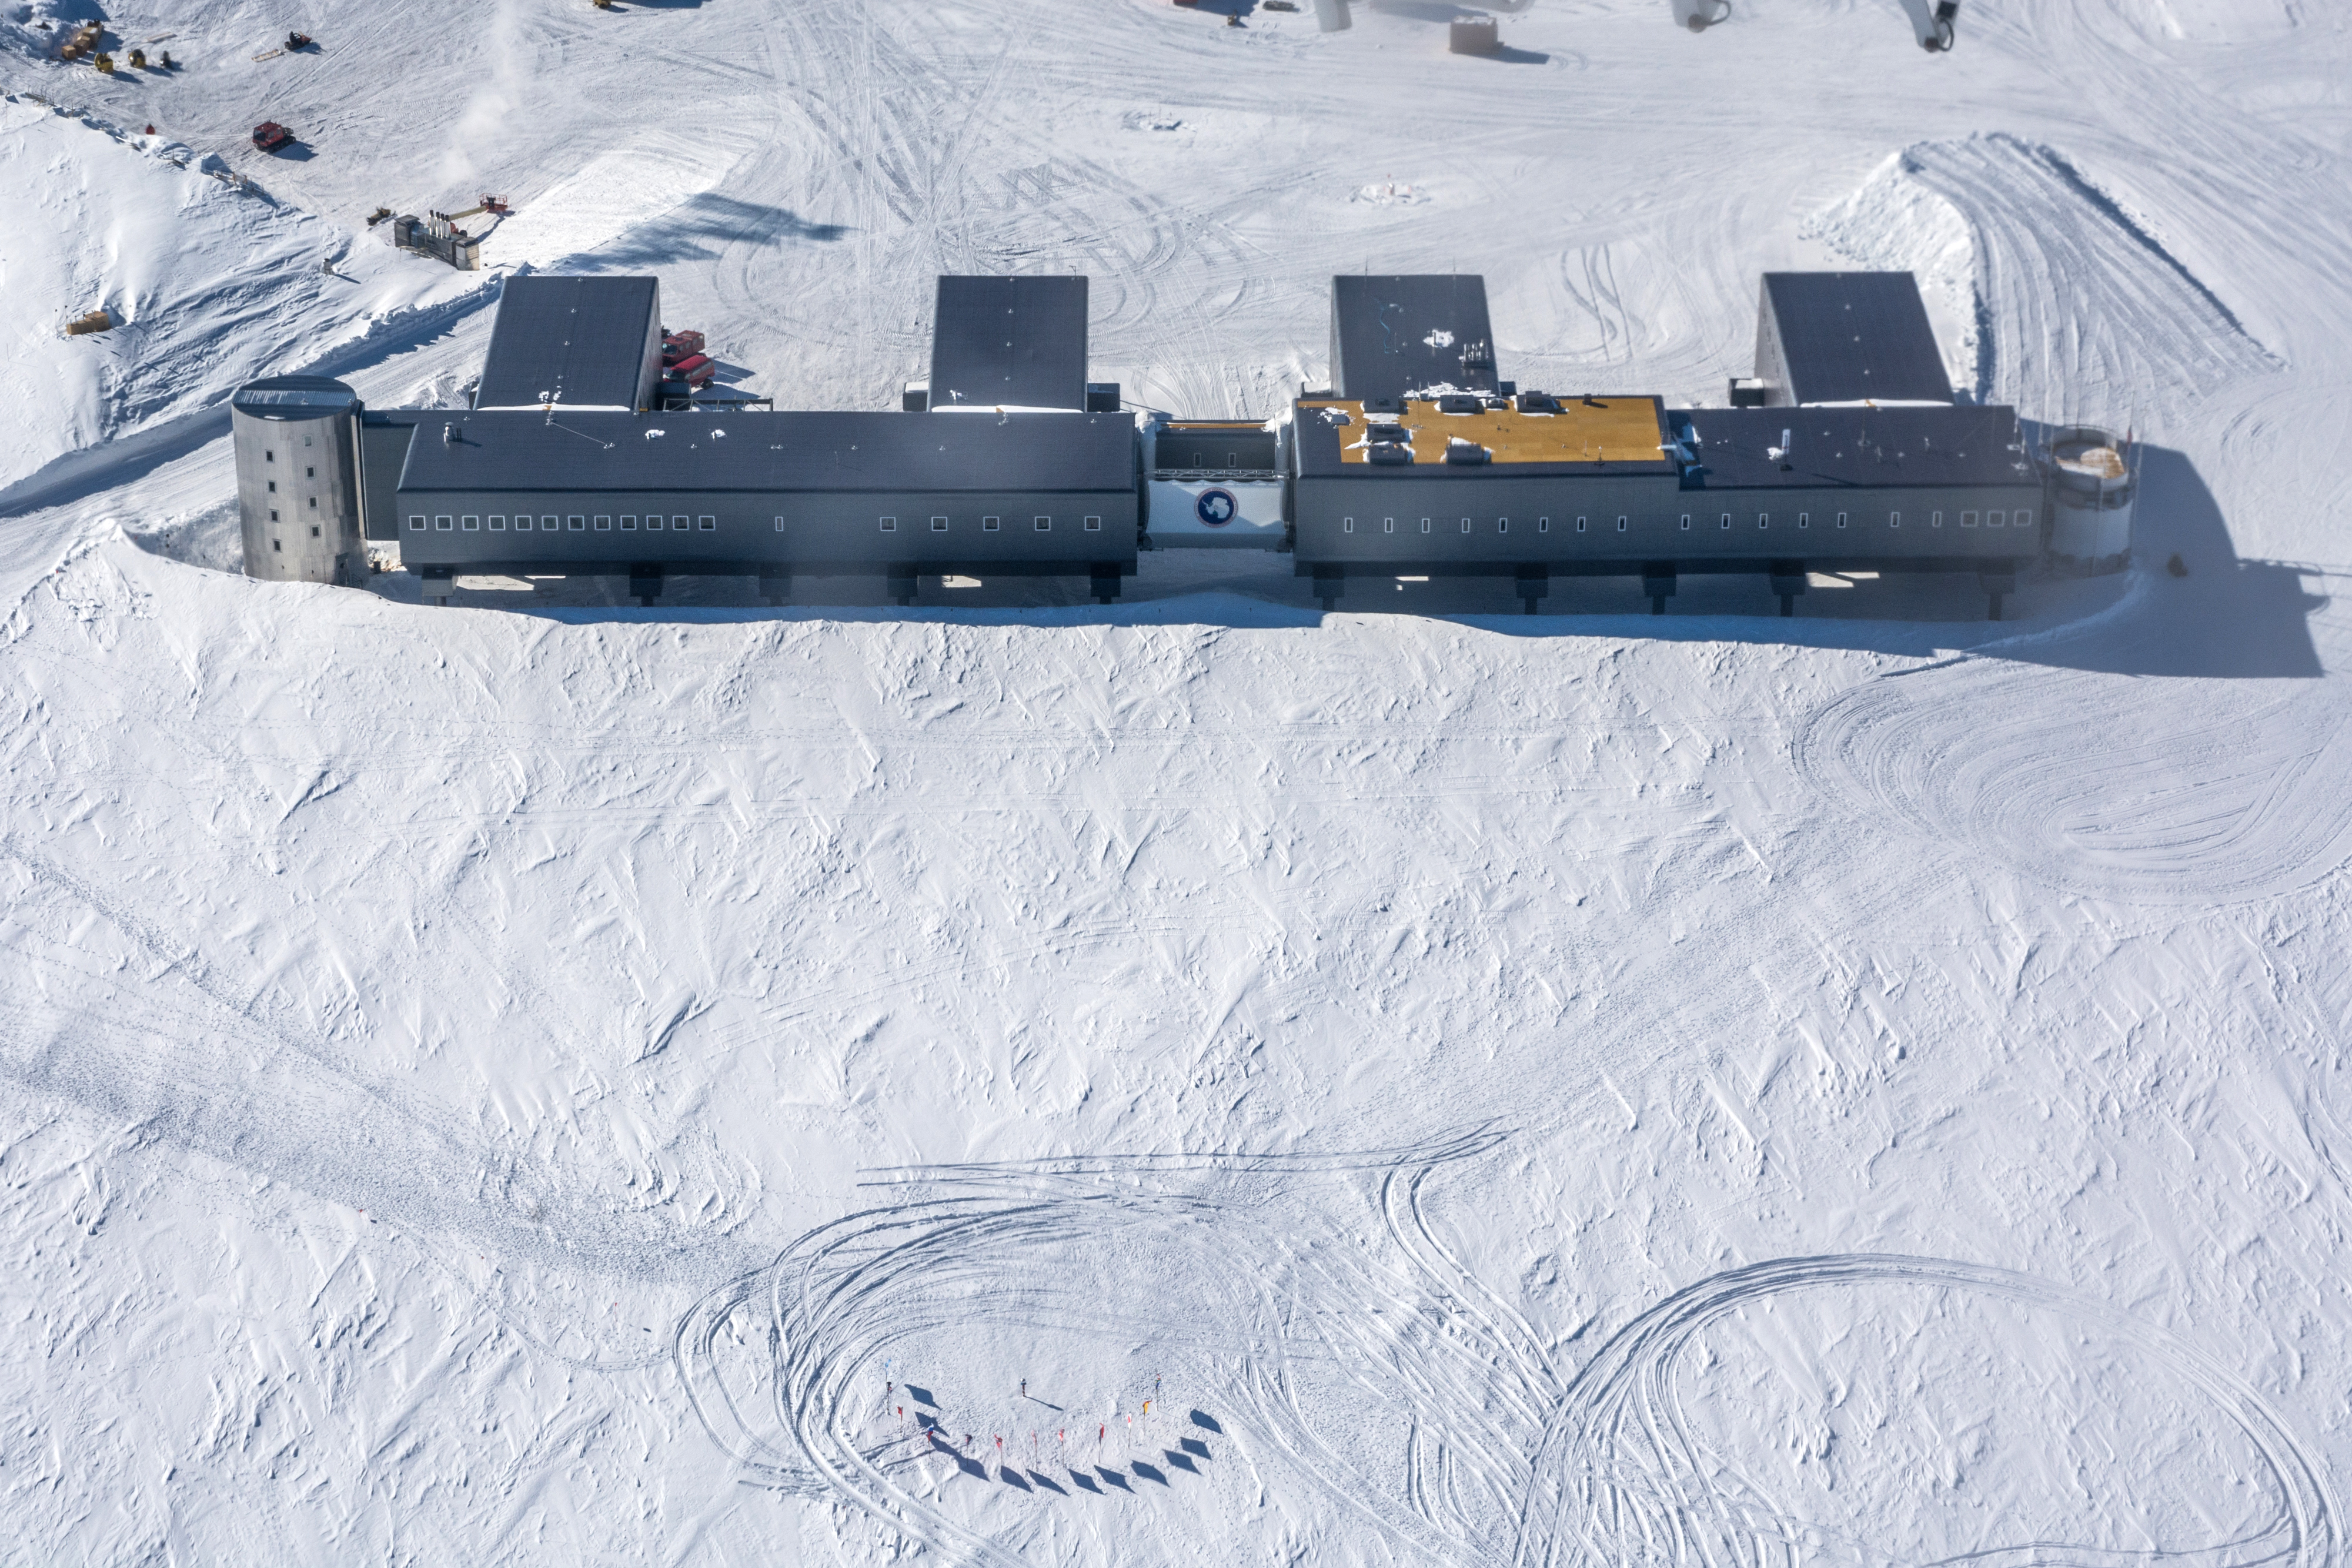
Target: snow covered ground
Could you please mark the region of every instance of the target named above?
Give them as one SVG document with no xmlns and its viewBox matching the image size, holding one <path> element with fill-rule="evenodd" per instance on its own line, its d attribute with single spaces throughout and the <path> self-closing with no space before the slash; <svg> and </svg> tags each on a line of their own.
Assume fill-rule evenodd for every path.
<svg viewBox="0 0 2352 1568">
<path fill-rule="evenodd" d="M 1239 27 L 1154 0 L 621 0 L 621 6 L 160 0 L 103 17 L 124 44 L 171 33 L 171 78 L 43 63 L 38 20 L 97 14 L 80 0 L 0 11 L 7 434 L 0 491 L 0 1558 L 67 1562 L 1297 1563 L 2331 1563 L 2352 1552 L 2352 620 L 2346 617 L 2352 28 L 2304 0 L 1970 0 L 1952 56 L 1923 55 L 1899 0 L 1753 0 L 1696 36 L 1660 0 L 1542 0 L 1504 19 L 1505 58 L 1446 56 L 1444 4 L 1359 0 L 1349 32 L 1257 10 Z M 401 573 L 362 593 L 238 577 L 222 397 L 256 371 L 329 368 L 378 402 L 457 398 L 482 350 L 499 268 L 658 271 L 670 322 L 703 328 L 740 383 L 794 404 L 884 406 L 921 366 L 935 271 L 1075 267 L 1093 277 L 1097 372 L 1179 413 L 1265 413 L 1322 365 L 1331 272 L 1458 268 L 1487 277 L 1506 375 L 1709 400 L 1748 365 L 1758 272 L 1822 264 L 1917 267 L 1962 384 L 2038 417 L 2130 423 L 2149 443 L 2136 570 L 2028 587 L 2019 623 L 1984 624 L 1972 584 L 1822 580 L 1785 622 L 1760 581 L 1693 585 L 1656 621 L 1629 584 L 1589 583 L 1521 619 L 1493 585 L 1408 584 L 1322 617 L 1277 561 L 1160 555 L 1111 610 L 1050 585 L 771 612 L 717 581 L 647 612 L 584 585 L 484 586 L 431 612 Z M 467 205 L 486 190 L 514 202 L 472 277 L 383 249 L 367 213 Z M 241 140 L 265 116 L 293 126 L 308 157 L 266 161 Z M 107 339 L 55 336 L 99 302 L 132 322 Z M 257 60 L 292 25 L 320 50 Z"/>
</svg>

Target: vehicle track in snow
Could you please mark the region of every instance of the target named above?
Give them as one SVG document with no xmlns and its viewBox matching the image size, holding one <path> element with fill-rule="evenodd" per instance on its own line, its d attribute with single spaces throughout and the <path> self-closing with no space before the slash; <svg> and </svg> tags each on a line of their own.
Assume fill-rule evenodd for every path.
<svg viewBox="0 0 2352 1568">
<path fill-rule="evenodd" d="M 2326 693 L 2269 691 L 2250 699 L 2218 691 L 2206 705 L 2185 704 L 2180 684 L 1974 657 L 1869 682 L 1821 705 L 1800 724 L 1794 748 L 1800 772 L 1825 795 L 1857 801 L 1918 837 L 1956 843 L 2048 885 L 2133 904 L 2191 905 L 2283 894 L 2313 883 L 2352 856 L 2352 801 L 2340 782 L 2352 769 L 2352 722 Z"/>
<path fill-rule="evenodd" d="M 2053 1313 L 2137 1353 L 2150 1375 L 2172 1378 L 2200 1392 L 2249 1441 L 2268 1469 L 2264 1482 L 2278 1503 L 2275 1523 L 2256 1536 L 2202 1549 L 2130 1552 L 2037 1541 L 1948 1561 L 2022 1568 L 2059 1564 L 2194 1563 L 2202 1568 L 2249 1568 L 2267 1563 L 2317 1568 L 2336 1562 L 2337 1512 L 2313 1458 L 2253 1392 L 2194 1348 L 2126 1313 L 2072 1296 L 2028 1275 L 1948 1260 L 1892 1255 L 1835 1254 L 1772 1260 L 1713 1275 L 1668 1297 L 1620 1329 L 1578 1374 L 1542 1446 L 1513 1560 L 1522 1568 L 1585 1563 L 1751 1565 L 1830 1561 L 1884 1561 L 1883 1553 L 1832 1541 L 1708 1461 L 1693 1434 L 1677 1386 L 1685 1353 L 1703 1330 L 1748 1307 L 1797 1292 L 1925 1288 L 1980 1294 Z"/>
</svg>

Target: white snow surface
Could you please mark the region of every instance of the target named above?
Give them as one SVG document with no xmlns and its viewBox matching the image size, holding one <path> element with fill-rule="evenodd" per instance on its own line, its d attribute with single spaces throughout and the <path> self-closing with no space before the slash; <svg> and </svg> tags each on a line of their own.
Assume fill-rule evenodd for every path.
<svg viewBox="0 0 2352 1568">
<path fill-rule="evenodd" d="M 1949 57 L 1916 47 L 1916 3 L 1754 0 L 1696 36 L 1660 0 L 1540 0 L 1505 16 L 1500 59 L 1445 54 L 1446 5 L 1359 0 L 1351 30 L 1139 0 L 764 0 L 560 5 L 157 0 L 103 18 L 122 45 L 169 33 L 179 72 L 116 77 L 37 58 L 47 3 L 0 16 L 8 442 L 0 490 L 0 1560 L 85 1563 L 1620 1563 L 2334 1564 L 2352 1550 L 2352 621 L 2346 617 L 2352 30 L 2305 0 L 1971 0 Z M 1566 584 L 1530 619 L 1492 585 L 1399 583 L 1318 615 L 1280 558 L 1152 555 L 1118 607 L 1060 584 L 935 588 L 906 612 L 845 581 L 782 612 L 715 581 L 640 611 L 601 585 L 482 580 L 430 611 L 404 573 L 358 592 L 237 576 L 223 398 L 251 374 L 325 368 L 378 403 L 455 401 L 481 354 L 498 277 L 522 267 L 659 273 L 668 323 L 706 330 L 731 381 L 792 405 L 887 407 L 923 363 L 933 273 L 1081 269 L 1093 277 L 1094 372 L 1173 413 L 1265 417 L 1323 365 L 1332 272 L 1459 269 L 1486 276 L 1504 371 L 1528 385 L 1714 399 L 1748 364 L 1759 271 L 1853 264 L 1918 268 L 1961 387 L 2042 419 L 2128 423 L 2145 442 L 2138 564 L 2116 579 L 2034 580 L 1997 626 L 1970 583 L 1821 578 L 1788 622 L 1759 582 L 1692 582 L 1661 620 L 1623 583 Z M 470 276 L 384 249 L 365 214 L 467 206 L 486 190 L 515 204 Z M 241 139 L 264 116 L 292 125 L 310 157 L 266 160 Z M 131 325 L 67 340 L 61 322 L 103 302 Z M 320 49 L 256 60 L 291 25 Z"/>
</svg>

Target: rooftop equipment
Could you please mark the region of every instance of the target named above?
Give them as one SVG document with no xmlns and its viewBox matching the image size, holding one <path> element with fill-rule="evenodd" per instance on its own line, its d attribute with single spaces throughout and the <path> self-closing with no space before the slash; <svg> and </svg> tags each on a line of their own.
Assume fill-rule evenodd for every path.
<svg viewBox="0 0 2352 1568">
<path fill-rule="evenodd" d="M 564 406 L 632 411 L 649 407 L 659 388 L 663 349 L 657 279 L 650 277 L 509 277 L 505 283 L 474 406 L 478 410 Z"/>
<path fill-rule="evenodd" d="M 1083 277 L 997 277 L 942 276 L 938 278 L 929 405 L 932 412 L 965 407 L 1084 410 L 1087 402 L 1087 280 Z"/>
</svg>

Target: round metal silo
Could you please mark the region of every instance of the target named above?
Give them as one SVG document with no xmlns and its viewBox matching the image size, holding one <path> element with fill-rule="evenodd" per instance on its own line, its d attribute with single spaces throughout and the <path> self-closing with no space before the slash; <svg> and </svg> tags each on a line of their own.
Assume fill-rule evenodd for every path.
<svg viewBox="0 0 2352 1568">
<path fill-rule="evenodd" d="M 231 399 L 233 440 L 247 575 L 267 580 L 363 585 L 369 573 L 360 511 L 358 428 L 362 402 L 349 386 L 324 377 L 284 376 L 246 384 Z"/>
<path fill-rule="evenodd" d="M 1320 30 L 1327 33 L 1347 30 L 1352 26 L 1347 0 L 1315 0 L 1315 11 Z"/>
<path fill-rule="evenodd" d="M 2121 453 L 2121 444 L 2112 433 L 2097 427 L 2077 425 L 2055 430 L 2050 441 L 2051 522 L 2050 550 L 2054 558 L 2091 574 L 2113 573 L 2129 564 L 2137 480 Z"/>
</svg>

